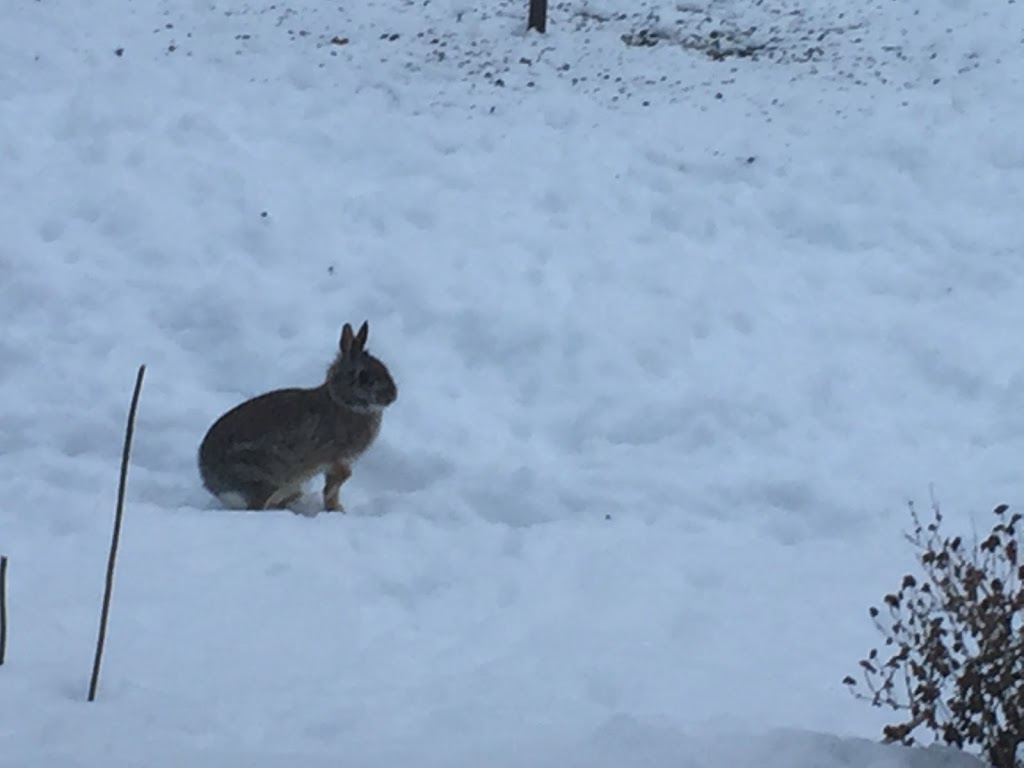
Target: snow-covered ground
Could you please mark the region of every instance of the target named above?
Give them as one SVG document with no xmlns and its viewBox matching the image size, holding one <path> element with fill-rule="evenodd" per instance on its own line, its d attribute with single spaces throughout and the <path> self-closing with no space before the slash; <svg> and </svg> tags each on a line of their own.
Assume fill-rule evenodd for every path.
<svg viewBox="0 0 1024 768">
<path fill-rule="evenodd" d="M 371 766 L 789 767 L 966 765 L 967 757 L 874 744 L 887 715 L 853 699 L 840 683 L 878 638 L 865 613 L 914 563 L 903 539 L 908 498 L 927 505 L 931 483 L 951 525 L 966 529 L 998 502 L 1020 503 L 1024 440 L 1024 280 L 1020 220 L 1024 204 L 1024 3 L 998 0 L 806 0 L 552 3 L 548 35 L 524 34 L 525 1 L 219 2 L 215 0 L 37 1 L 5 7 L 0 30 L 0 550 L 11 558 L 8 662 L 0 670 L 0 766 Z M 194 455 L 207 426 L 228 407 L 269 388 L 319 384 L 344 322 L 371 321 L 370 349 L 390 366 L 400 388 L 379 439 L 342 490 L 347 515 L 222 511 L 200 485 Z M 85 703 L 128 398 L 137 364 L 147 363 L 114 599 L 98 702 Z"/>
</svg>

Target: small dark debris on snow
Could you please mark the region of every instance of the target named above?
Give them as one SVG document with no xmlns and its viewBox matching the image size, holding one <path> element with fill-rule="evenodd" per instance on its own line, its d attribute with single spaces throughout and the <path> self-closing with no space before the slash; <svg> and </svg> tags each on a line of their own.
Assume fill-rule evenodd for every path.
<svg viewBox="0 0 1024 768">
<path fill-rule="evenodd" d="M 122 57 L 125 49 L 122 47 L 118 47 L 114 52 L 117 57 Z"/>
<path fill-rule="evenodd" d="M 264 210 L 260 214 L 261 218 L 267 218 L 268 216 L 268 212 Z"/>
<path fill-rule="evenodd" d="M 331 44 L 336 45 L 346 45 L 349 43 L 349 39 L 346 37 L 334 36 L 330 41 Z"/>
<path fill-rule="evenodd" d="M 634 33 L 628 33 L 621 35 L 621 39 L 627 46 L 636 47 L 655 47 L 660 39 L 664 39 L 661 34 L 647 29 L 641 29 Z"/>
</svg>

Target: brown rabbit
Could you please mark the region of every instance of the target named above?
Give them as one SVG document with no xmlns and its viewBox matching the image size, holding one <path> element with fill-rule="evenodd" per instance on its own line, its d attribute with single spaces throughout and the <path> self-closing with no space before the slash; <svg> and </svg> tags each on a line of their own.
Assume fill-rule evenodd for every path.
<svg viewBox="0 0 1024 768">
<path fill-rule="evenodd" d="M 198 452 L 199 469 L 205 487 L 227 506 L 260 509 L 284 507 L 301 495 L 303 483 L 313 476 L 324 472 L 323 503 L 326 510 L 341 510 L 339 488 L 351 476 L 351 464 L 372 444 L 379 431 L 383 410 L 397 399 L 397 388 L 386 366 L 365 350 L 369 323 L 364 322 L 356 335 L 347 322 L 340 336 L 340 352 L 328 369 L 325 382 L 316 388 L 293 388 L 271 391 L 242 403 L 220 417 L 206 433 Z"/>
</svg>

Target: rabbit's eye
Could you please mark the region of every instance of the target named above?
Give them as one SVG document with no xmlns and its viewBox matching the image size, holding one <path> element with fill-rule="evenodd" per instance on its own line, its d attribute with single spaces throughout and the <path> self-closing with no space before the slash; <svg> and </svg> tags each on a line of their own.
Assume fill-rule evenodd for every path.
<svg viewBox="0 0 1024 768">
<path fill-rule="evenodd" d="M 356 380 L 358 384 L 363 385 L 367 385 L 371 383 L 372 377 L 369 371 L 365 370 L 359 370 L 356 376 Z"/>
</svg>

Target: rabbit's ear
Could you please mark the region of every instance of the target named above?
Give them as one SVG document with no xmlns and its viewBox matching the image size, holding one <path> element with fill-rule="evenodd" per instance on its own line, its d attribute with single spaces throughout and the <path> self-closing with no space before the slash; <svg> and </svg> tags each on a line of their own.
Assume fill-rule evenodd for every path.
<svg viewBox="0 0 1024 768">
<path fill-rule="evenodd" d="M 342 353 L 343 357 L 348 358 L 352 356 L 354 341 L 355 341 L 352 328 L 348 322 L 343 327 L 339 343 L 339 346 Z"/>
<path fill-rule="evenodd" d="M 357 334 L 355 340 L 357 349 L 361 352 L 364 348 L 368 337 L 368 321 L 364 321 Z"/>
</svg>

